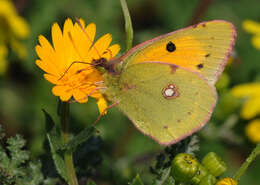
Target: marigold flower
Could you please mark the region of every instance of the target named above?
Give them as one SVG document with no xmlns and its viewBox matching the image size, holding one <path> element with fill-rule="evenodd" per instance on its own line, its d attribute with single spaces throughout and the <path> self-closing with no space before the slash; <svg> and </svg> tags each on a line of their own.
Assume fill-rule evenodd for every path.
<svg viewBox="0 0 260 185">
<path fill-rule="evenodd" d="M 249 33 L 253 34 L 252 41 L 253 46 L 258 49 L 260 49 L 260 23 L 250 20 L 245 20 L 244 22 L 243 20 L 242 26 L 246 32 L 247 31 Z"/>
<path fill-rule="evenodd" d="M 260 83 L 248 83 L 246 84 L 238 85 L 231 89 L 231 93 L 235 96 L 237 97 L 246 98 L 247 99 L 244 104 L 241 111 L 241 116 L 245 119 L 250 119 L 259 114 L 260 114 Z"/>
<path fill-rule="evenodd" d="M 237 181 L 233 180 L 235 179 L 229 178 L 224 178 L 220 180 L 215 184 L 218 185 L 237 185 Z"/>
<path fill-rule="evenodd" d="M 14 6 L 10 0 L 0 0 L 0 36 L 0 69 L 0 74 L 2 74 L 6 71 L 7 63 L 6 57 L 8 52 L 7 47 L 8 46 L 22 59 L 23 59 L 27 56 L 27 52 L 25 46 L 21 43 L 20 43 L 19 39 L 24 39 L 28 37 L 30 32 L 29 27 L 25 19 L 19 16 Z M 4 52 L 2 51 L 5 50 Z"/>
<path fill-rule="evenodd" d="M 77 23 L 73 24 L 72 19 L 67 19 L 64 24 L 63 33 L 57 23 L 54 23 L 52 27 L 52 37 L 53 47 L 44 36 L 40 35 L 39 38 L 39 45 L 36 46 L 36 52 L 40 59 L 36 60 L 36 64 L 43 70 L 45 71 L 44 78 L 55 85 L 52 90 L 52 92 L 55 96 L 59 96 L 62 101 L 68 101 L 73 97 L 78 103 L 84 103 L 88 101 L 88 96 L 94 97 L 98 100 L 97 104 L 101 113 L 107 106 L 105 99 L 98 89 L 102 88 L 103 77 L 101 72 L 91 65 L 92 61 L 101 57 L 105 58 L 109 61 L 113 57 L 119 52 L 120 48 L 119 44 L 110 45 L 112 38 L 111 34 L 106 34 L 96 41 L 96 43 L 93 43 L 96 31 L 96 26 L 93 22 L 85 26 L 84 20 L 80 20 L 80 25 Z M 78 63 L 83 62 L 85 63 Z"/>
<path fill-rule="evenodd" d="M 250 140 L 255 143 L 259 143 L 260 141 L 260 119 L 256 119 L 247 124 L 246 129 L 245 127 L 245 132 L 247 136 L 249 139 Z"/>
</svg>

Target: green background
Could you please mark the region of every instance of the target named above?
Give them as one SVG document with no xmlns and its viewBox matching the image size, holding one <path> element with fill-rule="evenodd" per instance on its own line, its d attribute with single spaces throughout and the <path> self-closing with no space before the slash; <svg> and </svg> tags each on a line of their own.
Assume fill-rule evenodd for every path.
<svg viewBox="0 0 260 185">
<path fill-rule="evenodd" d="M 239 117 L 240 106 L 241 102 L 231 97 L 228 93 L 229 89 L 237 84 L 260 80 L 260 51 L 253 47 L 250 40 L 252 36 L 244 31 L 241 26 L 244 19 L 260 21 L 260 9 L 259 0 L 160 0 L 128 0 L 128 4 L 134 31 L 134 45 L 168 32 L 205 20 L 224 19 L 232 22 L 237 28 L 238 36 L 235 48 L 235 56 L 233 62 L 226 71 L 230 79 L 229 86 L 219 90 L 219 101 L 210 123 L 199 133 L 201 142 L 201 150 L 196 154 L 200 160 L 206 153 L 213 151 L 219 154 L 228 165 L 228 170 L 224 176 L 233 175 L 240 165 L 246 158 L 255 145 L 248 140 L 244 133 L 245 125 L 249 122 Z M 56 21 L 61 27 L 67 17 L 73 18 L 82 17 L 87 23 L 94 22 L 97 26 L 97 37 L 110 32 L 113 36 L 113 43 L 119 43 L 122 49 L 120 54 L 124 54 L 125 44 L 124 20 L 119 0 L 17 0 L 14 2 L 20 14 L 28 21 L 31 31 L 30 37 L 24 43 L 28 49 L 29 56 L 27 60 L 21 61 L 11 52 L 8 57 L 9 65 L 7 73 L 0 77 L 0 121 L 9 137 L 19 132 L 27 141 L 27 146 L 31 153 L 33 159 L 41 159 L 44 164 L 44 173 L 49 176 L 57 176 L 53 166 L 45 136 L 44 116 L 41 109 L 45 109 L 57 120 L 56 110 L 58 100 L 51 93 L 52 84 L 43 79 L 43 72 L 35 64 L 36 54 L 34 50 L 38 35 L 42 34 L 50 40 L 51 26 Z M 115 108 L 111 108 L 98 124 L 99 135 L 102 139 L 96 138 L 91 141 L 95 147 L 90 149 L 86 147 L 86 151 L 79 151 L 75 158 L 78 158 L 76 165 L 80 167 L 77 172 L 80 180 L 90 176 L 99 184 L 127 184 L 138 172 L 146 184 L 150 183 L 153 177 L 148 168 L 154 163 L 156 155 L 164 148 L 142 134 L 134 128 L 130 121 Z M 95 121 L 98 115 L 98 111 L 95 100 L 91 100 L 86 104 L 71 103 L 71 113 L 70 128 L 71 134 L 75 134 Z M 260 161 L 258 157 L 241 180 L 240 185 L 258 185 L 260 181 Z M 236 121 L 232 129 L 225 129 L 224 124 L 232 115 Z"/>
</svg>

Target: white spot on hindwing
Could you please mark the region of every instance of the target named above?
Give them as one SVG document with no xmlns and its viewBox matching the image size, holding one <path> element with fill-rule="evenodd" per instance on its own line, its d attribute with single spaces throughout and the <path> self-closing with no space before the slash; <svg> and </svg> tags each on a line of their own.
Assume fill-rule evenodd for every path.
<svg viewBox="0 0 260 185">
<path fill-rule="evenodd" d="M 170 88 L 169 88 L 164 91 L 166 92 L 164 92 L 167 97 L 170 97 L 174 95 L 174 90 Z"/>
<path fill-rule="evenodd" d="M 167 99 L 171 99 L 179 97 L 178 87 L 174 84 L 168 84 L 167 87 L 166 87 L 162 89 L 162 93 L 163 97 Z"/>
</svg>

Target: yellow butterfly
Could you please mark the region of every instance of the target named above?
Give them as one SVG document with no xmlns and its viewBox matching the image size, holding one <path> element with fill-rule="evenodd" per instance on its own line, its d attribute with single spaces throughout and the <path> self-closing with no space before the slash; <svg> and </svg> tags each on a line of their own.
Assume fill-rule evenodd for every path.
<svg viewBox="0 0 260 185">
<path fill-rule="evenodd" d="M 105 85 L 108 89 L 104 93 L 112 102 L 116 102 L 119 109 L 129 117 L 129 118 L 140 131 L 163 145 L 173 144 L 197 131 L 209 121 L 211 115 L 217 99 L 216 91 L 214 85 L 223 70 L 234 45 L 236 36 L 236 31 L 234 27 L 230 22 L 218 20 L 205 22 L 183 29 L 160 36 L 140 44 L 133 48 L 119 59 L 123 63 L 118 73 L 113 73 L 114 68 L 110 68 L 112 73 L 105 73 Z M 108 62 L 102 66 L 110 65 Z"/>
</svg>

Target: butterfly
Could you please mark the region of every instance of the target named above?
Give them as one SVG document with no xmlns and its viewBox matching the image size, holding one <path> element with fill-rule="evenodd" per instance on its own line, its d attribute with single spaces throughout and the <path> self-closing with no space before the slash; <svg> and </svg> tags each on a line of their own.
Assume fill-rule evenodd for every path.
<svg viewBox="0 0 260 185">
<path fill-rule="evenodd" d="M 212 21 L 204 22 L 157 37 L 140 44 L 131 49 L 125 54 L 118 59 L 114 60 L 119 62 L 107 61 L 103 59 L 95 60 L 95 65 L 105 68 L 107 72 L 104 75 L 104 84 L 106 89 L 103 93 L 109 100 L 117 104 L 118 108 L 132 121 L 136 128 L 162 145 L 169 145 L 175 143 L 197 131 L 201 128 L 209 121 L 217 100 L 217 94 L 214 85 L 222 72 L 231 53 L 236 39 L 236 30 L 232 23 L 222 20 L 214 20 Z M 119 63 L 116 67 L 114 66 Z"/>
</svg>

